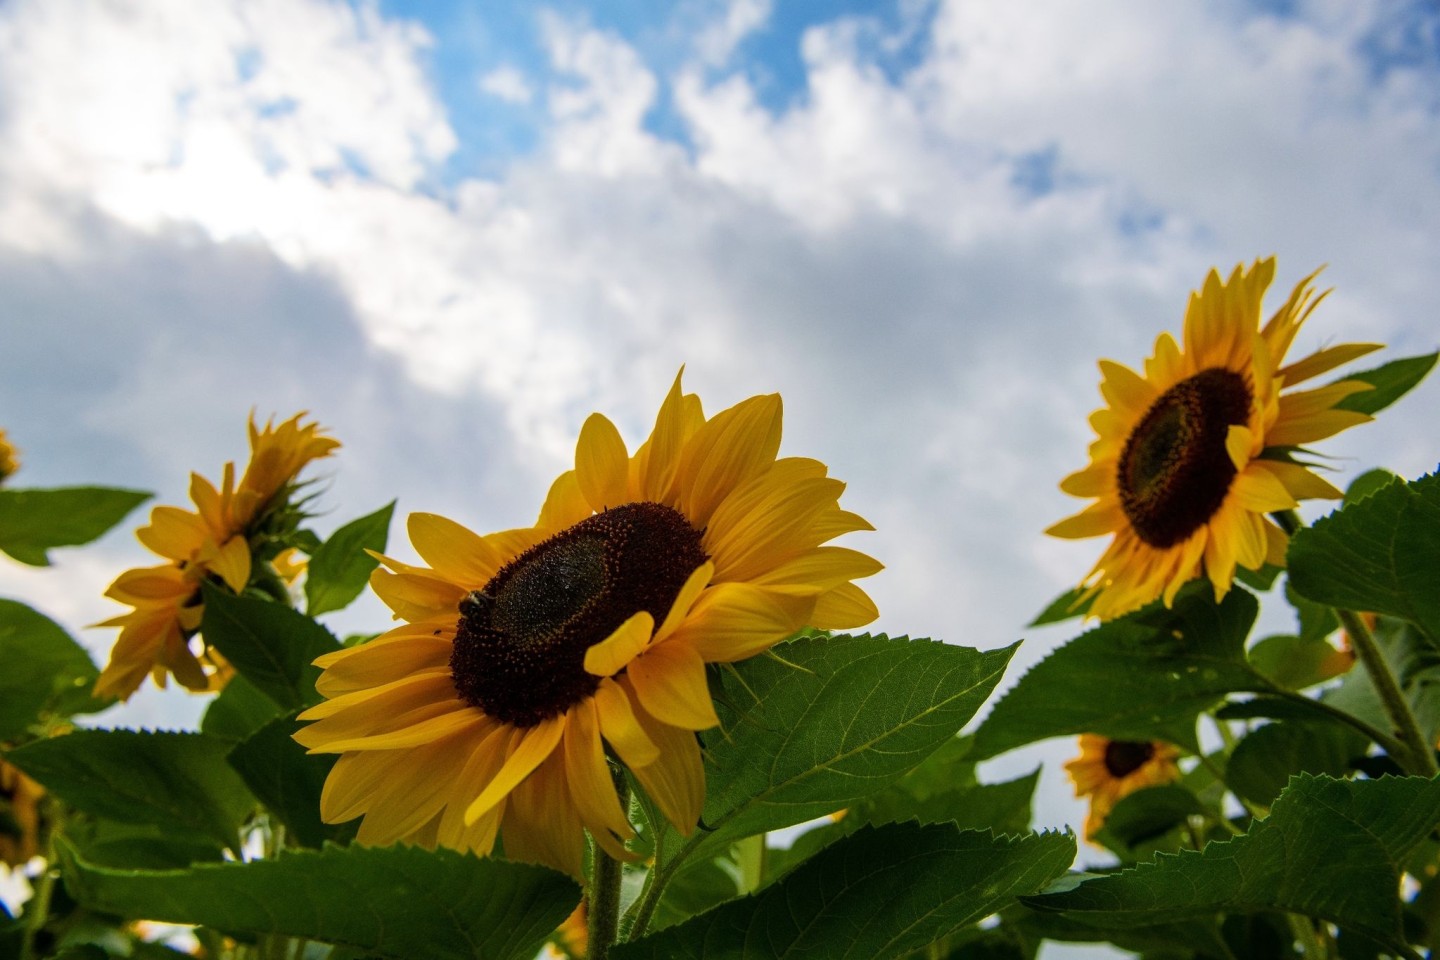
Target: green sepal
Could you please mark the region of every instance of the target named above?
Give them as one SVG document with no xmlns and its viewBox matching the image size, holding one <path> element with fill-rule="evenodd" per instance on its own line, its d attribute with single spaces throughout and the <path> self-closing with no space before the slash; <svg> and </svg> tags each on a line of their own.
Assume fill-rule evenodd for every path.
<svg viewBox="0 0 1440 960">
<path fill-rule="evenodd" d="M 34 566 L 49 566 L 48 549 L 87 544 L 106 533 L 152 495 L 146 492 L 104 487 L 75 487 L 51 489 L 0 489 L 0 550 L 23 563 Z"/>
<path fill-rule="evenodd" d="M 363 591 L 378 562 L 365 551 L 384 552 L 387 543 L 389 527 L 396 502 L 392 501 L 375 512 L 346 524 L 338 529 L 312 553 L 306 572 L 305 587 L 308 615 L 312 617 L 346 607 Z"/>
<path fill-rule="evenodd" d="M 1335 404 L 1335 408 L 1373 415 L 1391 405 L 1415 387 L 1434 366 L 1440 354 L 1431 354 L 1398 359 L 1376 368 L 1345 375 L 1334 382 L 1359 381 L 1371 384 L 1373 389 L 1350 394 Z"/>
<path fill-rule="evenodd" d="M 443 849 L 428 851 L 415 847 L 327 846 L 319 851 L 281 851 L 275 859 L 210 865 L 167 871 L 116 870 L 85 862 L 63 839 L 57 846 L 66 886 L 78 901 L 94 909 L 176 923 L 201 924 L 230 932 L 285 935 L 356 948 L 368 956 L 446 960 L 532 960 L 546 938 L 579 903 L 580 890 L 570 878 L 541 867 L 480 858 Z"/>
</svg>

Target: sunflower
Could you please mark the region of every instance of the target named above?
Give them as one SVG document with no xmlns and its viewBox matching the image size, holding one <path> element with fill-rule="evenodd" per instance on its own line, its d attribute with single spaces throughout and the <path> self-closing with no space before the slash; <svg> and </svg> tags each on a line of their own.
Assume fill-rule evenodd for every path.
<svg viewBox="0 0 1440 960">
<path fill-rule="evenodd" d="M 766 650 L 805 625 L 838 630 L 863 625 L 877 616 L 873 603 L 852 581 L 880 570 L 873 558 L 826 541 L 871 526 L 837 504 L 844 486 L 814 459 L 778 458 L 782 410 L 779 395 L 754 396 L 708 419 L 677 377 L 646 440 L 632 456 L 609 419 L 594 413 L 580 432 L 574 468 L 554 481 L 535 526 L 481 536 L 440 515 L 411 514 L 407 529 L 425 567 L 382 557 L 372 588 L 406 623 L 364 645 L 323 656 L 317 690 L 328 699 L 300 716 L 311 723 L 295 737 L 314 753 L 340 753 L 323 789 L 321 815 L 330 823 L 363 816 L 358 840 L 376 845 L 400 841 L 488 853 L 499 835 L 507 856 L 580 874 L 585 827 L 607 854 L 628 859 L 622 843 L 635 835 L 612 780 L 606 744 L 675 827 L 687 835 L 698 821 L 705 780 L 695 732 L 717 725 L 704 665 L 741 660 Z"/>
<path fill-rule="evenodd" d="M 201 585 L 206 582 L 222 584 L 238 594 L 252 581 L 257 559 L 267 562 L 282 549 L 300 516 L 291 499 L 297 475 L 310 461 L 328 456 L 340 445 L 313 423 L 302 425 L 303 412 L 276 426 L 272 419 L 262 430 L 249 420 L 250 462 L 237 485 L 233 463 L 226 463 L 219 489 L 199 474 L 192 474 L 190 492 L 195 510 L 163 505 L 154 509 L 148 524 L 136 531 L 139 540 L 167 563 L 125 571 L 111 584 L 104 595 L 133 608 L 130 612 L 97 625 L 122 628 L 108 664 L 97 680 L 94 694 L 128 699 L 150 673 L 161 687 L 169 673 L 188 690 L 219 689 L 233 672 L 217 651 L 203 646 L 198 656 L 189 645 L 202 620 Z"/>
<path fill-rule="evenodd" d="M 1179 778 L 1180 772 L 1176 762 L 1180 752 L 1175 746 L 1159 741 L 1134 741 L 1116 740 L 1093 734 L 1083 734 L 1079 739 L 1081 755 L 1063 765 L 1075 786 L 1076 798 L 1090 796 L 1090 806 L 1085 827 L 1085 838 L 1092 839 L 1098 834 L 1116 803 L 1122 798 L 1143 788 L 1169 783 Z"/>
<path fill-rule="evenodd" d="M 42 786 L 12 765 L 0 758 L 0 823 L 0 861 L 12 867 L 22 866 L 39 853 L 39 837 L 41 820 L 39 802 L 45 792 Z"/>
<path fill-rule="evenodd" d="M 1275 273 L 1273 257 L 1235 270 L 1226 282 L 1212 269 L 1200 293 L 1192 293 L 1186 312 L 1182 350 L 1168 333 L 1161 334 L 1142 375 L 1112 361 L 1100 360 L 1105 406 L 1089 418 L 1098 436 L 1090 447 L 1090 465 L 1064 479 L 1060 489 L 1077 497 L 1097 499 L 1089 508 L 1048 528 L 1047 533 L 1064 539 L 1111 535 L 1113 539 L 1083 583 L 1092 615 L 1108 620 L 1162 596 L 1168 606 L 1184 583 L 1205 573 L 1218 600 L 1229 590 L 1237 566 L 1255 570 L 1267 563 L 1283 566 L 1287 538 L 1265 514 L 1296 507 L 1301 498 L 1340 498 L 1341 492 L 1294 458 L 1300 447 L 1372 419 L 1364 414 L 1336 408 L 1348 395 L 1372 388 L 1361 381 L 1344 381 L 1308 390 L 1281 392 L 1380 347 L 1376 344 L 1338 344 L 1286 365 L 1283 360 L 1298 330 L 1325 295 L 1314 296 L 1311 274 L 1298 284 L 1285 304 L 1260 328 L 1261 300 Z"/>
<path fill-rule="evenodd" d="M 0 427 L 0 484 L 17 471 L 19 467 L 18 450 L 9 443 L 5 430 Z"/>
</svg>

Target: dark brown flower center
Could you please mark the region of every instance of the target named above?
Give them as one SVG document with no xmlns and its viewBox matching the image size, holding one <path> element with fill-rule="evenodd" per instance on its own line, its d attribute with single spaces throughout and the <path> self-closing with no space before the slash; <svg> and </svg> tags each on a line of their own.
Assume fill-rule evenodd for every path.
<svg viewBox="0 0 1440 960">
<path fill-rule="evenodd" d="M 1203 371 L 1171 387 L 1156 400 L 1129 436 L 1119 461 L 1118 484 L 1121 505 L 1132 527 L 1147 545 L 1164 549 L 1181 542 L 1211 518 L 1223 502 L 1236 472 L 1225 445 L 1229 426 L 1247 423 L 1252 395 L 1244 377 L 1234 371 L 1216 368 Z"/>
<path fill-rule="evenodd" d="M 1117 740 L 1111 740 L 1105 747 L 1104 764 L 1108 773 L 1115 779 L 1120 779 L 1139 769 L 1155 755 L 1152 743 Z"/>
<path fill-rule="evenodd" d="M 450 665 L 455 686 L 466 701 L 500 720 L 525 728 L 560 713 L 595 691 L 600 679 L 584 671 L 584 653 L 635 614 L 647 610 L 657 623 L 663 620 L 689 575 L 708 559 L 701 546 L 701 536 L 679 511 L 656 503 L 640 501 L 611 509 L 586 519 L 525 551 L 504 567 L 482 588 L 463 599 Z"/>
</svg>

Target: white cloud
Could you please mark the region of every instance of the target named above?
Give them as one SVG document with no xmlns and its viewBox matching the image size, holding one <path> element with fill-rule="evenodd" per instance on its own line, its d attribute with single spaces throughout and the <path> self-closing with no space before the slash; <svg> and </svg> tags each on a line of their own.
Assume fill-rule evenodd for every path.
<svg viewBox="0 0 1440 960">
<path fill-rule="evenodd" d="M 722 66 L 731 59 L 738 45 L 751 34 L 764 27 L 771 17 L 773 4 L 770 0 L 730 0 L 725 9 L 724 16 L 702 29 L 696 39 L 695 47 L 701 61 L 710 66 Z"/>
<path fill-rule="evenodd" d="M 512 66 L 501 66 L 487 72 L 479 78 L 478 84 L 481 91 L 491 95 L 505 102 L 517 104 L 527 104 L 532 101 L 534 94 L 530 84 L 523 72 Z"/>
</svg>

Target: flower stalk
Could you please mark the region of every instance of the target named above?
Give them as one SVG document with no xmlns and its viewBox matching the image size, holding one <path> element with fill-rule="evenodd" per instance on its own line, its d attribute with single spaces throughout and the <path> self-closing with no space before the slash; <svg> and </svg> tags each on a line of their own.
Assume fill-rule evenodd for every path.
<svg viewBox="0 0 1440 960">
<path fill-rule="evenodd" d="M 599 844 L 594 844 L 590 881 L 587 889 L 588 909 L 588 938 L 587 957 L 591 960 L 606 960 L 610 948 L 617 940 L 618 935 L 623 873 L 623 864 L 605 852 Z M 613 777 L 622 809 L 629 807 L 629 787 L 624 775 Z"/>
</svg>

